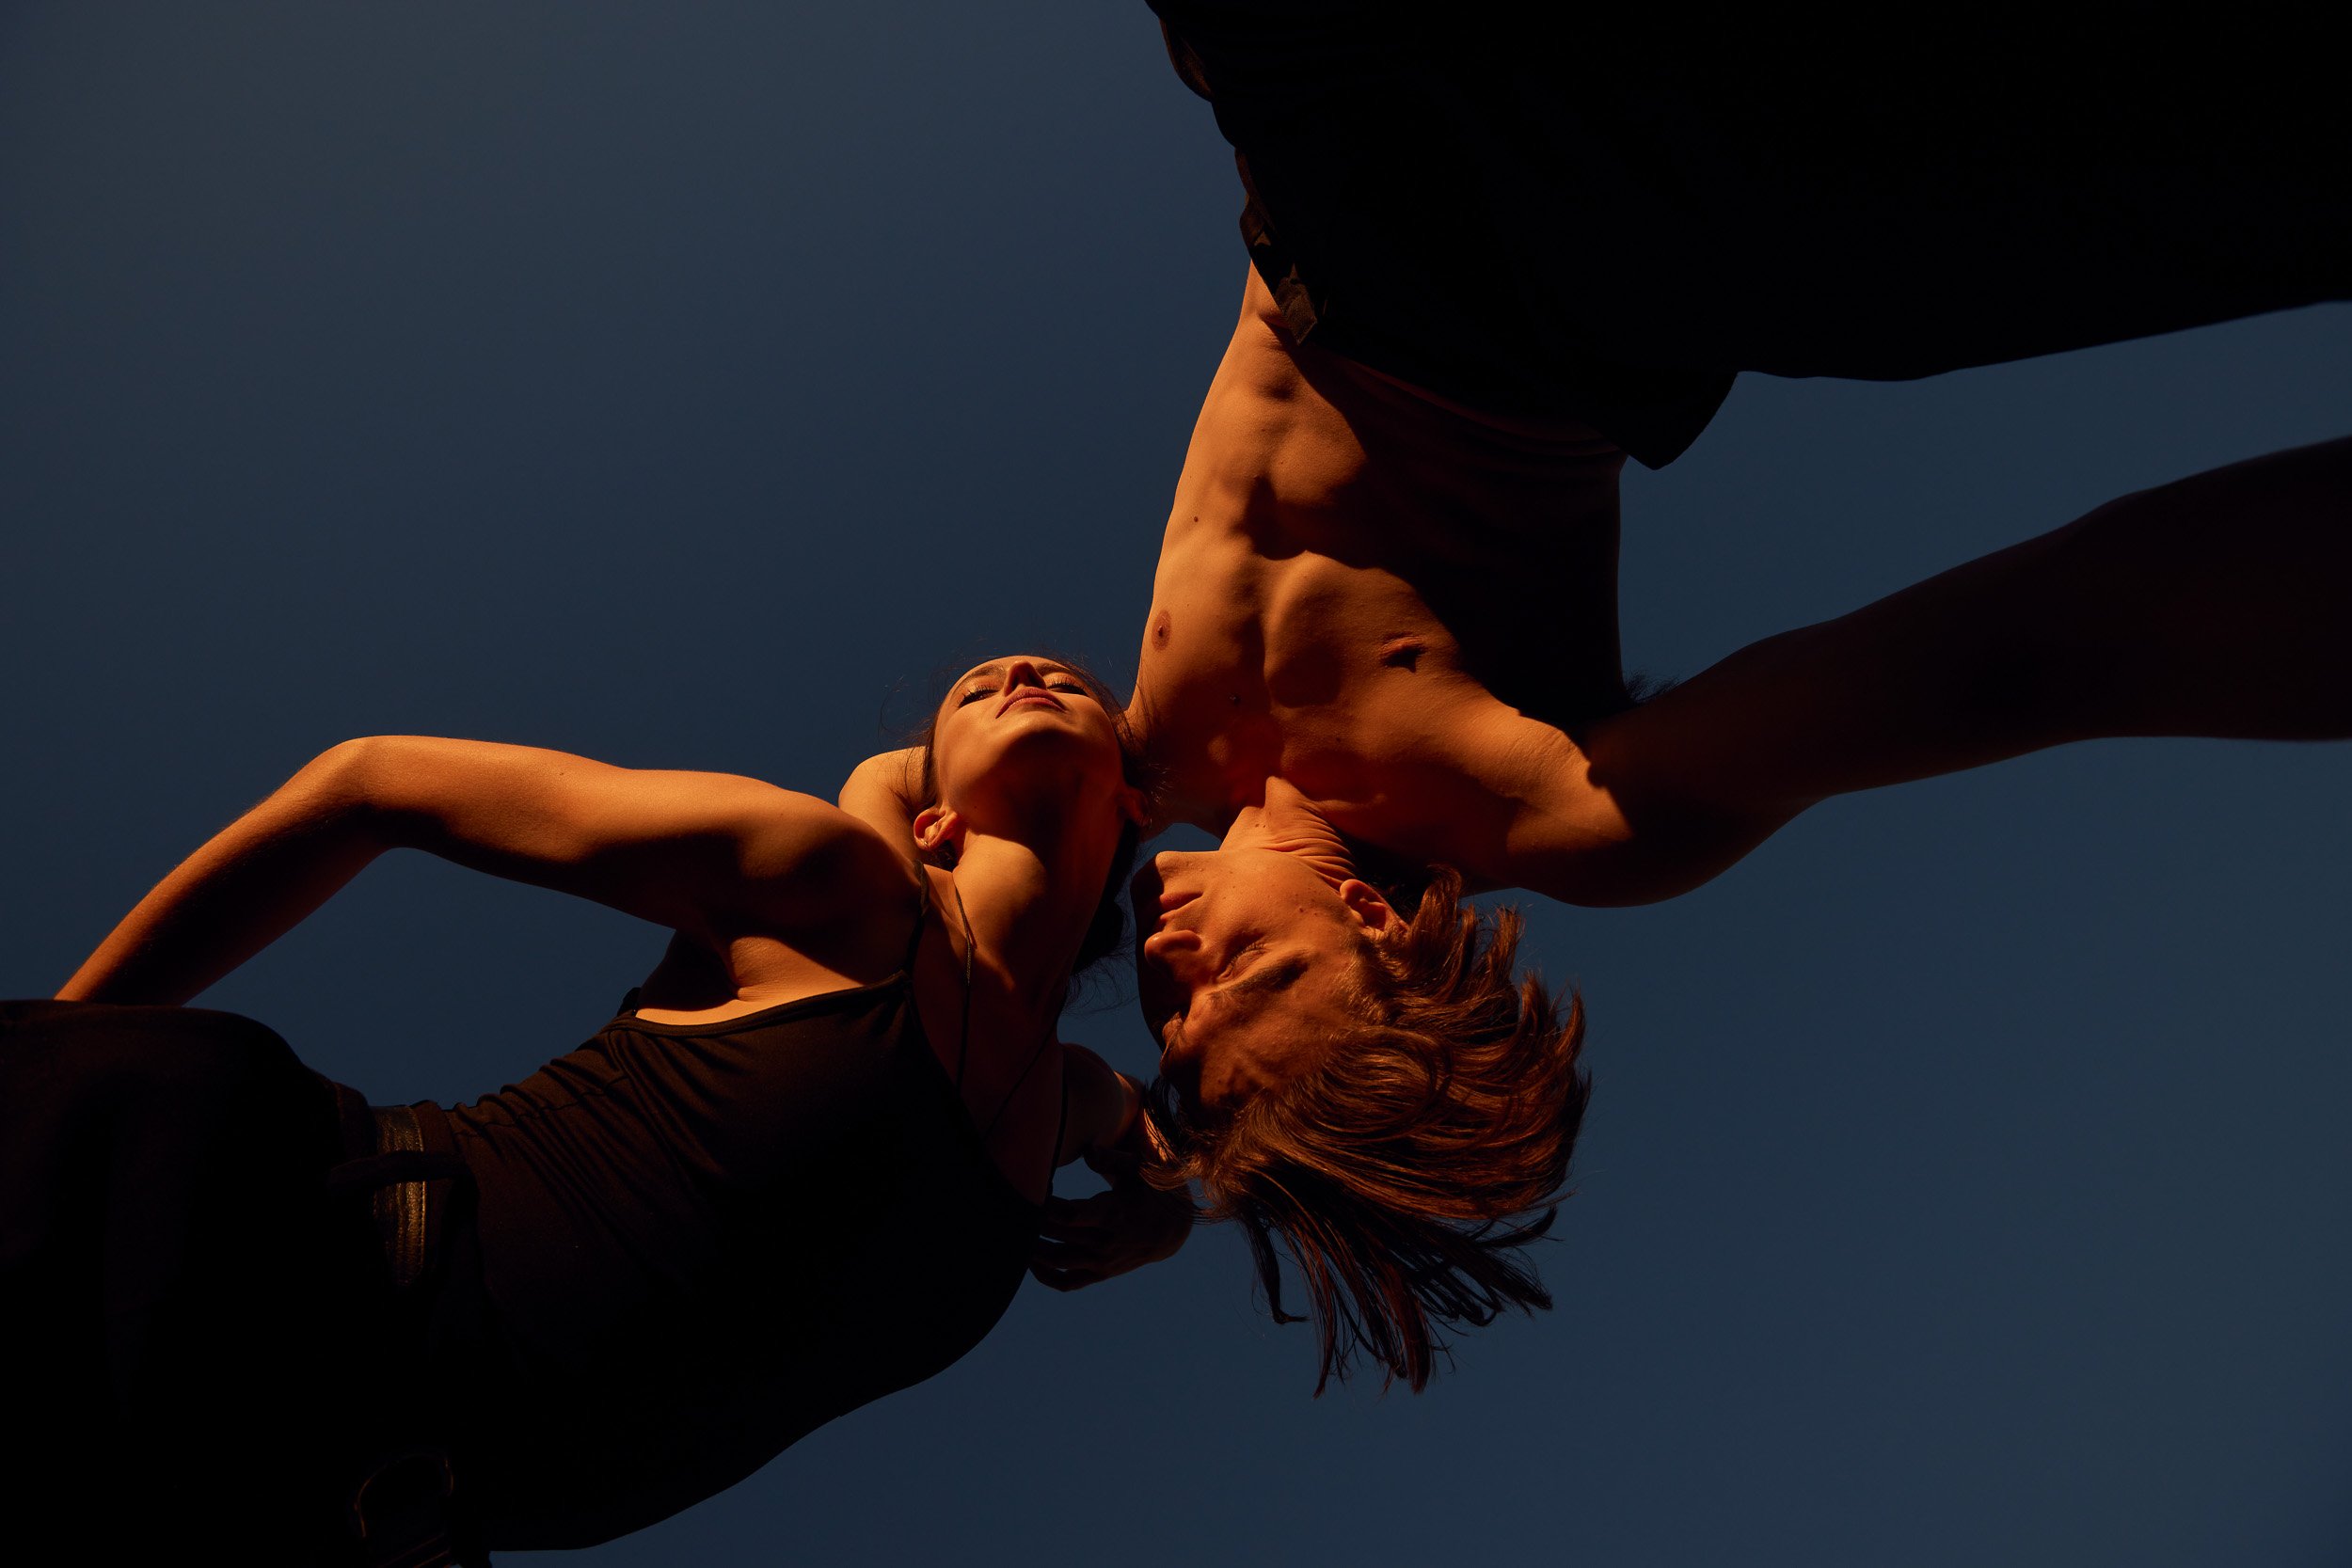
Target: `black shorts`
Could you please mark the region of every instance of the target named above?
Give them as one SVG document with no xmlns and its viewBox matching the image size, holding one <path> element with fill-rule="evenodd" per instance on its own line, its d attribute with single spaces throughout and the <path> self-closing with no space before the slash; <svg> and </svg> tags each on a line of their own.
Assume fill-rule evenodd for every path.
<svg viewBox="0 0 2352 1568">
<path fill-rule="evenodd" d="M 20 1433 L 39 1438 L 0 1472 L 0 1511 L 27 1561 L 55 1541 L 75 1560 L 162 1560 L 218 1554 L 247 1562 L 324 1562 L 350 1544 L 345 1519 L 354 1486 L 389 1453 L 429 1441 L 451 1418 L 435 1392 L 447 1307 L 479 1292 L 478 1266 L 452 1226 L 414 1272 L 431 1275 L 404 1290 L 384 1243 L 382 1188 L 336 1179 L 375 1152 L 351 1126 L 354 1096 L 308 1069 L 276 1034 L 248 1019 L 209 1010 L 32 1001 L 0 1003 L 0 1342 L 10 1347 L 8 1407 Z"/>
<path fill-rule="evenodd" d="M 1940 39 L 1906 24 L 1899 40 L 1771 11 L 1668 28 L 1568 8 L 1373 5 L 1320 0 L 1154 0 L 1179 75 L 1209 100 L 1244 172 L 1245 239 L 1296 335 L 1474 405 L 1580 417 L 1651 467 L 1672 460 L 1703 428 L 1738 371 L 1901 380 L 2352 295 L 2352 105 L 2319 39 L 2200 28 L 2193 37 L 1989 36 L 1957 16 Z"/>
</svg>

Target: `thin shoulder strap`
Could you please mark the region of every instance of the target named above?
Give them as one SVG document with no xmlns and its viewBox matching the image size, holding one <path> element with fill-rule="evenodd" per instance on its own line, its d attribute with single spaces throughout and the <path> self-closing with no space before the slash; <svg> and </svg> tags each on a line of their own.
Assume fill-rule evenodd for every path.
<svg viewBox="0 0 2352 1568">
<path fill-rule="evenodd" d="M 1019 1076 L 1003 1098 L 980 1132 L 981 1139 L 985 1143 L 1008 1108 L 1025 1083 L 1029 1074 L 1042 1057 L 1047 1048 L 1056 1041 L 1057 1031 L 1049 1027 Z M 1058 1155 L 1058 1135 L 1054 1154 Z M 1066 1113 L 1066 1090 L 1065 1086 L 1065 1108 Z"/>
<path fill-rule="evenodd" d="M 954 1084 L 961 1093 L 968 1053 L 977 945 L 961 890 L 950 878 L 964 935 L 963 990 L 961 1025 Z M 1048 1048 L 1057 1039 L 1057 1030 L 1049 1026 L 1019 1075 L 978 1133 L 984 1146 L 1006 1112 Z M 1067 1084 L 1065 1080 L 1054 1145 L 1049 1152 L 1048 1183 L 1050 1189 L 1052 1171 L 1057 1167 L 1061 1140 L 1066 1129 Z"/>
<path fill-rule="evenodd" d="M 1051 1193 L 1055 1175 L 1060 1164 L 1060 1153 L 1067 1128 L 1068 1091 L 1069 1072 L 1066 1058 L 1060 1083 L 1060 1101 L 1054 1141 L 1048 1151 L 1047 1168 L 1045 1174 L 1047 1193 Z"/>
<path fill-rule="evenodd" d="M 919 863 L 916 868 L 917 875 L 915 917 L 901 968 L 911 974 L 914 970 L 931 904 L 931 888 L 928 873 Z"/>
<path fill-rule="evenodd" d="M 964 937 L 961 1015 L 954 1083 L 960 1094 L 961 1088 L 968 1056 L 975 966 L 976 944 L 970 921 L 960 890 L 951 878 L 951 889 L 954 893 Z"/>
</svg>

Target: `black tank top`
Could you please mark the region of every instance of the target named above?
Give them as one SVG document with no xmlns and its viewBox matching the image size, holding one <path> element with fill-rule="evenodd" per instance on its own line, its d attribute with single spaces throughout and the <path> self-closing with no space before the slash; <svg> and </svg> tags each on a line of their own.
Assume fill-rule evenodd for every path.
<svg viewBox="0 0 2352 1568">
<path fill-rule="evenodd" d="M 819 1424 L 941 1371 L 977 1345 L 1007 1308 L 1022 1278 L 1038 1215 L 996 1165 L 920 1024 L 911 976 L 921 915 L 904 969 L 885 980 L 709 1023 L 659 1023 L 625 1014 L 520 1084 L 451 1113 L 452 1130 L 477 1188 L 479 1256 L 501 1348 L 470 1375 L 456 1448 L 462 1485 L 490 1545 L 588 1545 L 653 1523 L 736 1482 Z"/>
</svg>

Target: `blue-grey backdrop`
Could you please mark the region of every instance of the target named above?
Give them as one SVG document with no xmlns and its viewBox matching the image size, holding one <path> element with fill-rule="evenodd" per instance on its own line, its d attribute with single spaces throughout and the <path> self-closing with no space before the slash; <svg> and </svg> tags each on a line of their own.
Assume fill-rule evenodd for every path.
<svg viewBox="0 0 2352 1568">
<path fill-rule="evenodd" d="M 171 862 L 322 747 L 355 733 L 418 731 L 544 743 L 622 762 L 740 770 L 822 792 L 923 705 L 932 675 L 977 654 L 1045 643 L 1130 673 L 1166 498 L 1243 281 L 1232 168 L 1204 107 L 1175 84 L 1142 6 L 154 5 L 18 4 L 0 12 L 0 993 L 45 992 Z M 1212 1231 L 1163 1268 L 1066 1299 L 1030 1286 L 987 1345 L 944 1377 L 822 1431 L 734 1492 L 580 1562 L 1325 1562 L 2326 1564 L 2352 1557 L 2347 955 L 2352 747 L 2106 743 L 1825 806 L 1707 890 L 1649 911 L 1536 912 L 1533 955 L 1588 999 L 1597 1089 L 1574 1197 L 1542 1262 L 1559 1309 L 1477 1336 L 1425 1396 L 1355 1386 L 1312 1402 L 1310 1344 L 1256 1311 L 1238 1240 Z M 2120 491 L 2347 428 L 2352 314 L 2338 307 L 1906 387 L 1746 380 L 1690 457 L 1629 482 L 1624 607 L 1630 663 L 1667 675 L 2053 525 Z M 578 1041 L 657 953 L 660 934 L 616 915 L 420 861 L 392 860 L 215 993 L 380 1099 L 471 1099 Z M 1150 1050 L 1115 985 L 1074 1033 L 1140 1071 Z"/>
</svg>

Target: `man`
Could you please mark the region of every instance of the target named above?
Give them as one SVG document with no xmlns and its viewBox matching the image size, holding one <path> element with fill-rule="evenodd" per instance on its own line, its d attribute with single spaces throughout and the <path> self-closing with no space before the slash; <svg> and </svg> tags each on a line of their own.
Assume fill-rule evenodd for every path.
<svg viewBox="0 0 2352 1568">
<path fill-rule="evenodd" d="M 1414 865 L 1452 863 L 1476 887 L 1521 886 L 1579 904 L 1648 902 L 1704 881 L 1784 819 L 1792 800 L 1725 800 L 1726 780 L 1692 775 L 1691 722 L 1635 718 L 1619 662 L 1615 594 L 1618 472 L 1626 457 L 1662 467 L 1697 436 L 1739 372 L 1912 377 L 2352 294 L 2352 110 L 2291 40 L 1934 40 L 1935 69 L 1886 55 L 1866 77 L 1834 43 L 1787 22 L 1666 39 L 1631 23 L 1536 23 L 1328 0 L 1155 0 L 1178 74 L 1211 102 L 1241 167 L 1251 266 L 1240 321 L 1204 402 L 1171 508 L 1129 719 L 1170 776 L 1164 815 L 1221 832 L 1269 775 L 1295 784 L 1343 835 Z M 1828 793 L 1987 761 L 2062 736 L 1886 761 L 1816 781 Z M 1770 700 L 1831 672 L 1779 670 Z M 1977 656 L 2015 667 L 2029 650 L 1989 645 Z"/>
<path fill-rule="evenodd" d="M 2283 453 L 2144 493 L 1839 619 L 1760 642 L 1646 704 L 1625 688 L 1616 626 L 1617 473 L 1626 457 L 1662 466 L 1697 436 L 1739 371 L 1905 378 L 2352 294 L 2352 116 L 2292 40 L 1944 39 L 1858 76 L 1833 65 L 1851 40 L 1804 36 L 1783 20 L 1669 40 L 1629 23 L 1534 23 L 1395 7 L 1154 0 L 1179 75 L 1212 103 L 1241 169 L 1251 270 L 1239 324 L 1206 397 L 1170 511 L 1129 721 L 1167 777 L 1162 814 L 1226 835 L 1220 852 L 1161 856 L 1136 884 L 1140 997 L 1162 1054 L 1182 1168 L 1249 1230 L 1279 1314 L 1274 1235 L 1289 1243 L 1323 1327 L 1327 1375 L 1359 1349 L 1419 1386 L 1440 1328 L 1545 1299 L 1504 1253 L 1564 1177 L 1585 1092 L 1573 1066 L 1581 1022 L 1510 974 L 1513 930 L 1459 911 L 1458 887 L 1520 886 L 1580 904 L 1645 903 L 1705 882 L 1817 800 L 2102 735 L 2352 736 L 2350 442 Z M 1080 1279 L 1115 1261 L 1116 1243 L 1089 1232 L 1073 1240 Z"/>
</svg>

